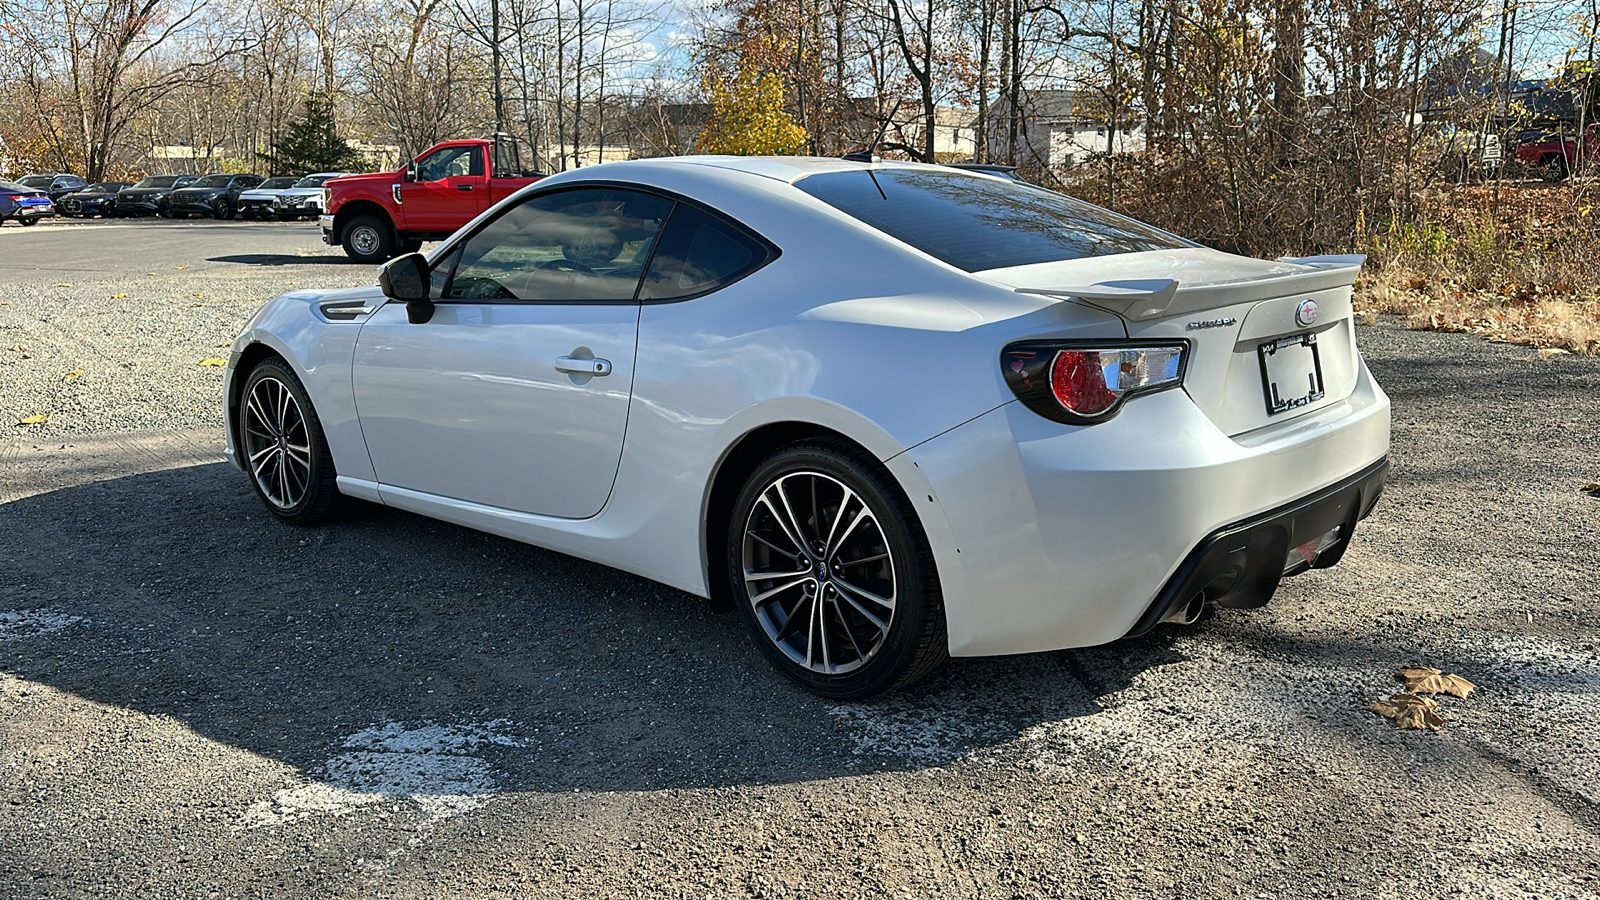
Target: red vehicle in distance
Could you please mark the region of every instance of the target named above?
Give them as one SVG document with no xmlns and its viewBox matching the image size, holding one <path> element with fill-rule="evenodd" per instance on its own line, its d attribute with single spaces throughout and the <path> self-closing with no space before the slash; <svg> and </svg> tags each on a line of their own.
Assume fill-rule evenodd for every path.
<svg viewBox="0 0 1600 900">
<path fill-rule="evenodd" d="M 1551 135 L 1542 140 L 1519 145 L 1515 151 L 1517 159 L 1528 167 L 1541 170 L 1546 179 L 1552 181 L 1563 181 L 1574 172 L 1600 161 L 1600 122 L 1585 129 L 1582 145 L 1574 135 Z"/>
<path fill-rule="evenodd" d="M 497 134 L 485 139 L 445 141 L 435 145 L 397 172 L 345 176 L 327 182 L 326 212 L 318 218 L 324 243 L 342 247 L 351 259 L 378 264 L 400 254 L 417 250 L 424 241 L 443 239 L 503 198 L 544 176 L 522 168 L 517 142 L 508 135 Z"/>
</svg>

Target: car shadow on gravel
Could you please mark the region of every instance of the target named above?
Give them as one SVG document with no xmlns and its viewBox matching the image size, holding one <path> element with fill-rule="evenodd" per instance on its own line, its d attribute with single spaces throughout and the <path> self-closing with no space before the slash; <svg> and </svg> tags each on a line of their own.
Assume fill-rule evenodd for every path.
<svg viewBox="0 0 1600 900">
<path fill-rule="evenodd" d="M 1101 698 L 1148 668 L 1176 660 L 1163 633 L 1085 653 L 953 661 L 934 677 L 871 705 L 828 702 L 790 687 L 765 666 L 732 616 L 715 616 L 699 598 L 588 562 L 382 507 L 360 504 L 345 522 L 318 529 L 293 529 L 270 520 L 238 471 L 219 463 L 112 479 L 0 505 L 0 538 L 11 553 L 6 614 L 25 613 L 60 626 L 20 637 L 0 634 L 4 671 L 96 702 L 174 718 L 204 737 L 292 765 L 308 778 L 325 777 L 341 752 L 378 734 L 413 734 L 440 728 L 480 744 L 496 771 L 496 791 L 632 790 L 774 784 L 946 764 L 1040 724 L 1099 712 Z"/>
<path fill-rule="evenodd" d="M 257 254 L 237 254 L 209 257 L 206 262 L 275 267 L 280 266 L 293 266 L 315 264 L 350 264 L 356 262 L 343 255 L 307 255 L 261 253 Z"/>
</svg>

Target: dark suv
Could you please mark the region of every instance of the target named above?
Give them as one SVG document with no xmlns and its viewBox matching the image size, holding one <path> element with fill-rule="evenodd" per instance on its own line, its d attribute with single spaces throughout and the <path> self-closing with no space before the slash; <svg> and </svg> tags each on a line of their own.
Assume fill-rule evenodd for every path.
<svg viewBox="0 0 1600 900">
<path fill-rule="evenodd" d="M 23 176 L 17 180 L 17 184 L 45 192 L 53 203 L 59 201 L 62 196 L 83 189 L 88 183 L 81 177 L 66 173 L 37 173 Z"/>
<path fill-rule="evenodd" d="M 116 194 L 115 215 L 126 217 L 154 215 L 165 211 L 170 195 L 174 190 L 191 184 L 197 180 L 197 176 L 168 174 L 148 177 Z"/>
<path fill-rule="evenodd" d="M 171 217 L 195 214 L 209 215 L 219 220 L 231 219 L 237 210 L 239 193 L 262 184 L 263 179 L 257 175 L 216 173 L 206 175 L 186 187 L 173 191 L 163 215 Z"/>
</svg>

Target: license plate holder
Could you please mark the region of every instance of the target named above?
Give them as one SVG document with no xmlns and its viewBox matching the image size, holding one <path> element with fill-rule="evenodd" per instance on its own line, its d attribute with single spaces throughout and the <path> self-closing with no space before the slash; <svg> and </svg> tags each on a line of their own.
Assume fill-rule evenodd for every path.
<svg viewBox="0 0 1600 900">
<path fill-rule="evenodd" d="M 1309 405 L 1323 398 L 1325 391 L 1316 336 L 1313 332 L 1285 337 L 1264 343 L 1258 346 L 1265 403 L 1269 415 L 1276 415 Z"/>
</svg>

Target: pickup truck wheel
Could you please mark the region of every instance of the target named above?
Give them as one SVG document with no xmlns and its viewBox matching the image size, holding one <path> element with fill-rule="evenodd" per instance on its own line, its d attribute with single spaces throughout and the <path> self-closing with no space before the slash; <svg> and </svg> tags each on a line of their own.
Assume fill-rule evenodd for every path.
<svg viewBox="0 0 1600 900">
<path fill-rule="evenodd" d="M 352 259 L 363 262 L 380 263 L 394 257 L 395 237 L 387 224 L 372 216 L 359 216 L 352 220 L 344 230 L 341 243 L 347 255 Z"/>
</svg>

